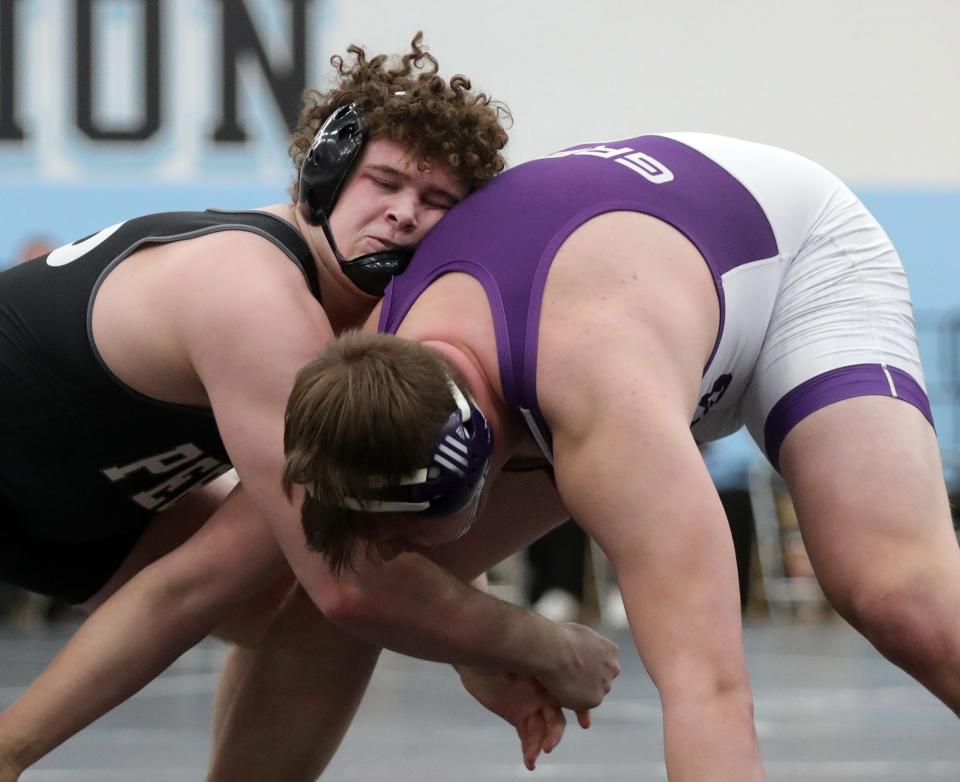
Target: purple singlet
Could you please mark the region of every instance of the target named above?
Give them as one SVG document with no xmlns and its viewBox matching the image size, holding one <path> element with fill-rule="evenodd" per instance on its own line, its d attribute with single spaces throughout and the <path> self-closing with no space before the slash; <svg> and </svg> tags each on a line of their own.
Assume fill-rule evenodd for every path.
<svg viewBox="0 0 960 782">
<path fill-rule="evenodd" d="M 393 280 L 385 295 L 379 329 L 393 334 L 418 296 L 438 277 L 449 272 L 465 272 L 481 282 L 488 296 L 496 332 L 502 389 L 507 402 L 534 422 L 546 439 L 550 438 L 537 404 L 536 383 L 537 339 L 542 296 L 548 271 L 558 248 L 573 231 L 593 217 L 609 211 L 634 211 L 648 214 L 675 226 L 695 244 L 710 266 L 719 291 L 722 273 L 743 264 L 777 255 L 776 241 L 765 214 L 751 194 L 722 167 L 691 147 L 664 136 L 642 136 L 634 139 L 573 148 L 517 167 L 501 175 L 453 209 L 424 239 L 406 272 Z"/>
</svg>

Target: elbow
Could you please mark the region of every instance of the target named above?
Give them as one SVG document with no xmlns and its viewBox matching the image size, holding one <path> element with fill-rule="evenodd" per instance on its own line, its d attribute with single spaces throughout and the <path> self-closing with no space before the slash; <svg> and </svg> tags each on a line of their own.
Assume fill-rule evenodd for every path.
<svg viewBox="0 0 960 782">
<path fill-rule="evenodd" d="M 370 593 L 359 584 L 337 581 L 311 593 L 312 600 L 327 619 L 341 629 L 348 632 L 360 630 L 374 620 L 376 615 L 376 602 Z"/>
<path fill-rule="evenodd" d="M 397 586 L 395 579 L 385 578 L 379 564 L 374 567 L 365 562 L 358 562 L 354 568 L 344 568 L 340 573 L 335 575 L 325 568 L 314 569 L 306 579 L 298 574 L 302 586 L 314 604 L 327 619 L 342 630 L 356 634 L 384 619 L 388 612 L 386 605 Z"/>
</svg>

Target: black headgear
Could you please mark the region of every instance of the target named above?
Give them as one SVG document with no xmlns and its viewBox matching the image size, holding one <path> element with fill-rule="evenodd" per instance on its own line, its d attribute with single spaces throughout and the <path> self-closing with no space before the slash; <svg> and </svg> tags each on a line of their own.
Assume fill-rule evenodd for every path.
<svg viewBox="0 0 960 782">
<path fill-rule="evenodd" d="M 396 483 L 388 484 L 383 478 L 373 477 L 370 481 L 371 488 L 378 490 L 378 500 L 368 500 L 345 497 L 342 504 L 345 508 L 370 512 L 393 512 L 414 513 L 426 516 L 448 516 L 464 510 L 479 499 L 490 464 L 493 447 L 493 438 L 488 422 L 473 400 L 466 396 L 451 379 L 449 387 L 457 408 L 450 415 L 440 431 L 428 464 Z"/>
<path fill-rule="evenodd" d="M 353 103 L 336 109 L 319 129 L 301 165 L 299 176 L 299 208 L 305 219 L 311 224 L 320 226 L 344 274 L 361 290 L 372 295 L 381 296 L 391 278 L 406 269 L 413 252 L 402 250 L 390 250 L 367 254 L 351 260 L 344 259 L 337 246 L 329 225 L 330 216 L 345 182 L 365 143 L 365 128 L 359 104 Z"/>
</svg>

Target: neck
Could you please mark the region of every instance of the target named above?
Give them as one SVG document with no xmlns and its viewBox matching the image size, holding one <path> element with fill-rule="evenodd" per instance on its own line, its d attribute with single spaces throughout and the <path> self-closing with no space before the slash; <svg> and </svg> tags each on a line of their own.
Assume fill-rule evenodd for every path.
<svg viewBox="0 0 960 782">
<path fill-rule="evenodd" d="M 494 449 L 493 466 L 498 469 L 517 449 L 525 436 L 523 425 L 517 419 L 508 409 L 498 384 L 493 383 L 475 352 L 467 344 L 430 340 L 424 340 L 424 345 L 439 352 L 462 373 L 469 385 L 468 391 L 486 418 L 493 432 L 494 438 Z"/>
<path fill-rule="evenodd" d="M 321 228 L 307 222 L 297 207 L 291 203 L 283 206 L 284 212 L 282 216 L 294 225 L 302 235 L 310 250 L 317 271 L 324 311 L 335 333 L 362 325 L 377 302 L 377 298 L 361 291 L 344 275 L 328 242 Z"/>
</svg>

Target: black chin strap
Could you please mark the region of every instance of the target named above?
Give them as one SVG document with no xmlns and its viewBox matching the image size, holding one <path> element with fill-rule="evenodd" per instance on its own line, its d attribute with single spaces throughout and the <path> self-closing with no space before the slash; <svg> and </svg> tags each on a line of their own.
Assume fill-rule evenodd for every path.
<svg viewBox="0 0 960 782">
<path fill-rule="evenodd" d="M 403 272 L 410 262 L 414 252 L 403 250 L 389 250 L 366 254 L 350 260 L 344 259 L 337 246 L 325 214 L 317 213 L 317 220 L 338 263 L 345 276 L 360 290 L 370 295 L 382 297 L 392 277 Z"/>
</svg>

